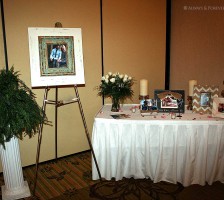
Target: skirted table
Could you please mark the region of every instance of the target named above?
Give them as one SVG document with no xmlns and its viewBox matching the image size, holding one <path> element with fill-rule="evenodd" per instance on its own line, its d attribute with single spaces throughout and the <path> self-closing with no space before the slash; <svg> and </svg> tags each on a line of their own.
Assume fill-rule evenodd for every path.
<svg viewBox="0 0 224 200">
<path fill-rule="evenodd" d="M 166 181 L 172 183 L 181 183 L 185 186 L 196 184 L 205 185 L 206 183 L 211 184 L 216 181 L 224 182 L 224 119 L 218 118 L 213 118 L 208 114 L 201 115 L 187 112 L 183 113 L 181 118 L 177 117 L 172 120 L 169 113 L 161 113 L 151 116 L 142 116 L 138 108 L 134 114 L 130 108 L 134 105 L 122 105 L 120 113 L 113 113 L 110 111 L 111 105 L 105 105 L 100 110 L 95 117 L 92 135 L 92 144 L 102 178 L 109 180 L 113 178 L 120 180 L 124 177 L 128 178 L 132 177 L 136 178 L 151 178 L 153 182 Z M 99 179 L 95 164 L 96 163 L 92 162 L 92 176 L 93 180 Z"/>
</svg>

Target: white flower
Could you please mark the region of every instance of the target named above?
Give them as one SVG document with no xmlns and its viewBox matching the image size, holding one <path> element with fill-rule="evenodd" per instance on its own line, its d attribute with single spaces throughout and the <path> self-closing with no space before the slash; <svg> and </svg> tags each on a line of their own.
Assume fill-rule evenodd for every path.
<svg viewBox="0 0 224 200">
<path fill-rule="evenodd" d="M 115 82 L 115 78 L 112 78 L 111 77 L 110 82 L 114 83 Z"/>
<path fill-rule="evenodd" d="M 108 78 L 106 78 L 105 81 L 107 84 L 109 82 Z"/>
<path fill-rule="evenodd" d="M 127 77 L 124 77 L 123 80 L 123 82 L 126 82 L 127 81 Z"/>
<path fill-rule="evenodd" d="M 103 82 L 105 79 L 104 75 L 101 79 Z"/>
<path fill-rule="evenodd" d="M 129 77 L 128 80 L 132 80 L 132 77 Z"/>
<path fill-rule="evenodd" d="M 127 80 L 128 76 L 127 73 L 126 75 L 125 73 L 124 78 L 126 78 Z"/>
<path fill-rule="evenodd" d="M 105 78 L 108 79 L 109 77 L 109 75 L 106 75 Z"/>
<path fill-rule="evenodd" d="M 111 76 L 112 74 L 112 72 L 108 72 L 108 75 Z"/>
<path fill-rule="evenodd" d="M 121 79 L 125 76 L 122 74 L 120 74 L 119 77 Z"/>
</svg>

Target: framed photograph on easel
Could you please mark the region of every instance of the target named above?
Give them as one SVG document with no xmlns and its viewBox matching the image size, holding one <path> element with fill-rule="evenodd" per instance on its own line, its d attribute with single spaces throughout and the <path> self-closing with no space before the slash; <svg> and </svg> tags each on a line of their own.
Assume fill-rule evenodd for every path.
<svg viewBox="0 0 224 200">
<path fill-rule="evenodd" d="M 82 40 L 81 28 L 33 28 L 28 28 L 29 40 L 30 65 L 31 73 L 31 81 L 32 87 L 53 86 L 71 85 L 78 84 L 85 84 L 83 59 Z"/>
</svg>

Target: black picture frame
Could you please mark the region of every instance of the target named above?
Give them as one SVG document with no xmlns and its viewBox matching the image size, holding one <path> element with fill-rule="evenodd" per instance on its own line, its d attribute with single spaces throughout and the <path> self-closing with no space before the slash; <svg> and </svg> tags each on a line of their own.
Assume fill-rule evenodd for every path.
<svg viewBox="0 0 224 200">
<path fill-rule="evenodd" d="M 157 107 L 159 112 L 167 112 L 184 113 L 185 111 L 185 91 L 183 90 L 165 90 L 157 89 L 155 90 L 154 91 L 154 99 L 155 99 L 157 103 Z"/>
</svg>

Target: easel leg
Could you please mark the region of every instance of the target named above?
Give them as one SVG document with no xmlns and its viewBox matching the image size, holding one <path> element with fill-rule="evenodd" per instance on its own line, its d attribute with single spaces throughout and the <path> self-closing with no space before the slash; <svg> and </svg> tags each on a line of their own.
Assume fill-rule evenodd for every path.
<svg viewBox="0 0 224 200">
<path fill-rule="evenodd" d="M 58 125 L 57 121 L 58 117 L 58 88 L 56 85 L 55 98 L 55 103 L 56 101 L 55 106 L 55 159 L 59 158 L 58 157 L 57 150 L 57 145 L 58 147 L 57 142 L 58 144 L 57 140 L 58 136 L 57 137 L 58 133 L 57 135 L 58 132 L 57 129 Z"/>
<path fill-rule="evenodd" d="M 87 125 L 85 119 L 84 113 L 83 110 L 79 96 L 77 85 L 74 86 L 75 90 L 76 96 L 78 100 L 79 107 L 82 118 L 83 123 L 84 125 L 85 131 L 89 145 L 93 156 L 94 160 L 98 173 L 100 181 L 102 180 L 100 171 L 98 165 L 95 155 L 92 145 L 88 130 Z"/>
<path fill-rule="evenodd" d="M 36 155 L 36 169 L 34 182 L 33 195 L 35 196 L 36 185 L 38 176 L 38 167 L 39 163 L 40 149 L 42 138 L 43 123 L 41 124 L 40 125 L 38 136 L 37 154 Z M 49 88 L 45 88 L 44 98 L 43 103 L 42 109 L 44 114 L 45 114 L 46 106 L 47 95 L 48 93 Z"/>
</svg>

